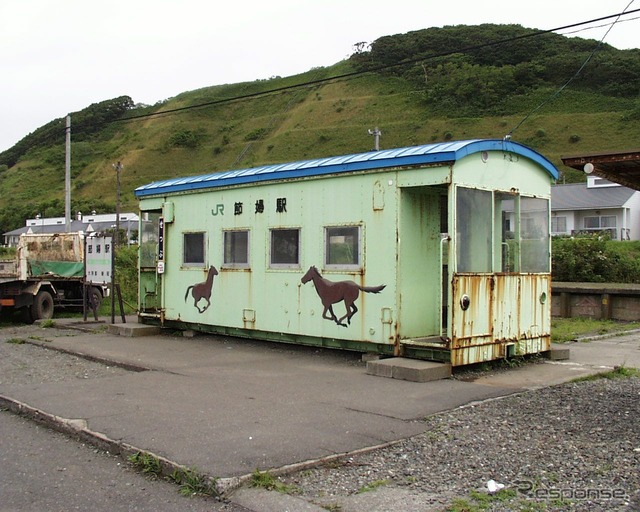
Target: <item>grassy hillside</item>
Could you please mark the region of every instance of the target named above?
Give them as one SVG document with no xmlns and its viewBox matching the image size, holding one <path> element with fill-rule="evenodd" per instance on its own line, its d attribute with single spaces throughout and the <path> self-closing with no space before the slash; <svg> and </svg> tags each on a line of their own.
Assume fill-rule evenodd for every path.
<svg viewBox="0 0 640 512">
<path fill-rule="evenodd" d="M 125 167 L 121 175 L 123 210 L 136 210 L 133 188 L 159 179 L 310 158 L 369 151 L 375 143 L 367 130 L 378 126 L 382 131 L 381 149 L 469 138 L 502 138 L 544 101 L 550 101 L 526 120 L 511 137 L 538 150 L 556 164 L 567 181 L 581 180 L 580 174 L 561 165 L 561 155 L 636 148 L 640 133 L 638 95 L 612 95 L 593 87 L 569 87 L 551 101 L 558 88 L 546 79 L 513 95 L 501 94 L 499 106 L 486 109 L 454 107 L 445 112 L 428 101 L 432 91 L 407 73 L 370 72 L 353 77 L 236 101 L 225 100 L 346 74 L 363 67 L 357 60 L 350 59 L 327 68 L 314 69 L 297 76 L 210 87 L 184 93 L 156 106 L 131 108 L 115 122 L 100 120 L 99 129 L 75 124 L 72 113 L 72 210 L 113 211 L 115 202 L 115 174 L 112 164 L 120 160 Z M 0 231 L 4 232 L 24 225 L 24 220 L 39 212 L 47 216 L 64 214 L 64 135 L 59 129 L 53 136 L 39 140 L 25 138 L 22 151 L 14 166 L 0 165 Z M 478 73 L 477 64 L 456 67 L 455 73 Z M 123 118 L 150 113 L 159 115 L 127 121 Z M 175 111 L 203 103 L 210 106 Z M 581 65 L 576 57 L 574 70 Z M 640 63 L 637 51 L 633 57 Z"/>
</svg>

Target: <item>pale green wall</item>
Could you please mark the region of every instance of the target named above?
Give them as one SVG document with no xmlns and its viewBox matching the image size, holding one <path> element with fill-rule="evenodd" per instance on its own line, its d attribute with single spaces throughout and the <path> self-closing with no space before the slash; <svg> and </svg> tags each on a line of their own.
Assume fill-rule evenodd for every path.
<svg viewBox="0 0 640 512">
<path fill-rule="evenodd" d="M 402 337 L 407 338 L 437 335 L 441 332 L 439 311 L 441 290 L 440 235 L 440 193 L 447 191 L 439 187 L 408 187 L 401 189 L 399 260 L 398 280 L 399 284 L 399 315 Z"/>
<path fill-rule="evenodd" d="M 545 170 L 530 160 L 507 153 L 497 152 L 488 152 L 488 159 L 484 162 L 480 153 L 470 155 L 456 163 L 453 170 L 452 178 L 457 185 L 465 185 L 492 190 L 510 191 L 513 187 L 521 193 L 530 196 L 534 195 L 546 198 L 550 197 L 550 176 Z"/>
<path fill-rule="evenodd" d="M 388 308 L 396 315 L 396 230 L 397 192 L 394 172 L 329 179 L 312 179 L 171 196 L 165 199 L 174 202 L 175 222 L 166 225 L 165 240 L 166 253 L 164 281 L 165 315 L 167 319 L 289 333 L 302 333 L 313 336 L 388 342 L 388 332 L 383 335 L 381 320 L 381 308 Z M 311 265 L 316 265 L 324 277 L 332 281 L 351 280 L 365 286 L 388 285 L 380 294 L 361 293 L 356 303 L 358 310 L 348 329 L 322 318 L 323 307 L 312 283 L 301 285 L 300 278 Z M 324 247 L 324 226 L 345 225 L 362 225 L 362 248 L 363 272 L 330 271 L 323 269 Z M 186 268 L 182 266 L 182 232 L 203 230 L 207 231 L 206 268 L 213 264 L 220 271 L 214 280 L 211 307 L 202 315 L 195 309 L 190 296 L 185 303 L 184 297 L 187 286 L 205 280 L 204 268 Z M 300 228 L 301 264 L 299 269 L 268 269 L 269 247 L 269 229 L 275 227 Z M 223 229 L 250 229 L 250 270 L 225 269 L 223 265 Z M 243 324 L 243 310 L 255 311 L 255 325 Z M 276 213 L 276 198 L 287 198 L 287 213 Z M 264 200 L 265 213 L 255 214 L 255 202 L 260 199 Z M 345 312 L 344 303 L 338 303 L 334 305 L 334 313 L 340 318 Z M 243 202 L 243 214 L 234 216 L 235 202 Z M 219 204 L 224 205 L 224 214 L 213 215 Z M 381 209 L 374 210 L 374 193 L 376 197 L 376 207 Z"/>
<path fill-rule="evenodd" d="M 458 161 L 455 165 L 361 173 L 197 191 L 141 199 L 141 210 L 157 208 L 165 201 L 174 203 L 174 221 L 165 225 L 165 272 L 162 276 L 163 302 L 166 320 L 171 320 L 347 340 L 395 343 L 396 330 L 400 338 L 431 336 L 440 333 L 439 291 L 440 287 L 440 220 L 438 194 L 453 180 L 468 186 L 505 190 L 516 188 L 522 193 L 549 197 L 549 175 L 532 162 L 492 151 L 485 163 L 477 153 Z M 360 293 L 356 304 L 359 309 L 348 329 L 321 318 L 323 307 L 312 284 L 301 285 L 300 278 L 311 265 L 316 265 L 326 279 L 333 281 L 350 280 L 365 286 L 387 285 L 379 295 Z M 323 268 L 324 226 L 361 224 L 363 272 L 328 271 Z M 299 269 L 283 270 L 268 269 L 269 227 L 301 228 L 301 264 Z M 250 270 L 223 269 L 223 229 L 250 229 Z M 182 236 L 184 232 L 206 230 L 206 264 L 199 268 L 182 267 Z M 210 307 L 204 314 L 198 313 L 190 296 L 185 300 L 187 286 L 206 280 L 205 270 L 211 265 L 217 266 L 219 273 L 215 278 Z M 276 213 L 276 198 L 287 198 L 287 213 Z M 254 205 L 259 198 L 264 201 L 265 213 L 255 214 Z M 234 216 L 235 202 L 243 202 L 243 214 Z M 344 304 L 333 305 L 338 318 L 345 313 Z M 254 323 L 244 324 L 242 313 L 256 316 Z M 224 205 L 224 214 L 213 215 L 219 205 Z M 449 211 L 449 224 L 453 225 L 454 213 Z M 382 317 L 392 320 L 391 324 L 383 322 Z"/>
</svg>

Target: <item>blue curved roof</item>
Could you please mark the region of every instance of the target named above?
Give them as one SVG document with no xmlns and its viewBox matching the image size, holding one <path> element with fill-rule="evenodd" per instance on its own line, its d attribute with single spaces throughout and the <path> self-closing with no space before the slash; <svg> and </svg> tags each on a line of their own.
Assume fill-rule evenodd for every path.
<svg viewBox="0 0 640 512">
<path fill-rule="evenodd" d="M 159 181 L 135 188 L 135 197 L 141 197 L 212 188 L 274 180 L 291 179 L 297 178 L 403 166 L 412 166 L 439 163 L 454 162 L 472 154 L 485 151 L 506 151 L 529 159 L 538 164 L 554 179 L 558 179 L 558 171 L 550 161 L 529 147 L 509 140 L 493 139 L 477 139 L 463 141 L 447 142 L 339 156 L 256 167 Z"/>
</svg>

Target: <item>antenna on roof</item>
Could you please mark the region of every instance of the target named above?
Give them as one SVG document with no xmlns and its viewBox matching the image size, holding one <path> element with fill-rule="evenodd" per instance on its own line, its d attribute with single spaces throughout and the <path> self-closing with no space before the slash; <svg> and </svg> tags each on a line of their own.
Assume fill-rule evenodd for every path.
<svg viewBox="0 0 640 512">
<path fill-rule="evenodd" d="M 374 130 L 369 129 L 368 132 L 369 135 L 373 135 L 375 140 L 375 144 L 374 148 L 376 152 L 380 150 L 379 144 L 379 140 L 382 133 L 377 126 L 376 128 L 375 126 Z"/>
</svg>

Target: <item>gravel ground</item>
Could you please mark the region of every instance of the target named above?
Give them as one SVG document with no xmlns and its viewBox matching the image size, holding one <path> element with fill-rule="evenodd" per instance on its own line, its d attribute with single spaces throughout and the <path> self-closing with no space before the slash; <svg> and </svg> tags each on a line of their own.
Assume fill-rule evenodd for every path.
<svg viewBox="0 0 640 512">
<path fill-rule="evenodd" d="M 89 379 L 127 374 L 127 370 L 114 366 L 110 366 L 95 362 L 89 361 L 83 358 L 40 347 L 29 343 L 23 337 L 10 338 L 9 342 L 0 343 L 0 385 L 25 385 L 33 383 L 41 383 L 54 382 L 72 379 Z"/>
<path fill-rule="evenodd" d="M 397 505 L 394 510 L 508 511 L 597 510 L 640 510 L 640 378 L 604 379 L 574 383 L 523 393 L 462 408 L 424 419 L 425 433 L 385 448 L 278 478 L 293 494 L 333 511 L 373 510 L 357 504 L 373 494 L 387 494 Z M 5 332 L 0 346 L 0 391 L 6 386 L 115 375 L 128 371 L 30 344 L 28 338 L 7 338 Z M 504 485 L 504 489 L 493 494 L 487 492 L 489 479 Z"/>
<path fill-rule="evenodd" d="M 14 417 L 7 412 L 0 411 L 0 433 L 0 481 L 1 511 L 60 510 L 159 511 L 236 512 L 247 510 L 242 507 L 208 498 L 186 498 L 181 496 L 176 485 L 144 475 L 119 457 L 89 446 L 23 418 Z M 78 335 L 77 330 L 45 329 L 38 326 L 3 327 L 0 333 L 0 395 L 14 387 L 81 379 L 96 379 L 124 375 L 131 370 L 90 360 L 37 345 L 32 342 L 46 342 L 48 338 Z"/>
<path fill-rule="evenodd" d="M 283 483 L 293 487 L 300 497 L 333 510 L 350 510 L 350 499 L 368 492 L 394 492 L 406 511 L 410 503 L 419 503 L 414 510 L 494 511 L 587 510 L 640 510 L 640 378 L 604 379 L 568 384 L 524 393 L 463 408 L 425 419 L 425 433 L 383 449 L 350 458 L 346 461 L 280 478 Z M 505 485 L 504 489 L 494 494 L 488 493 L 487 484 L 489 480 Z"/>
</svg>

